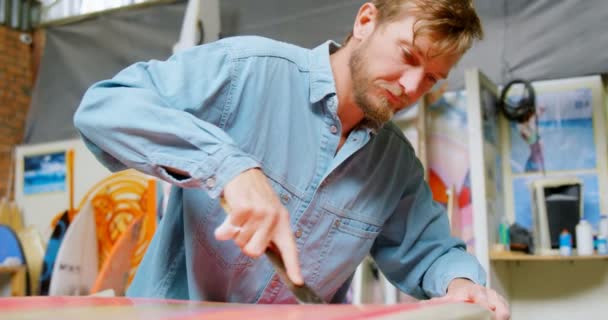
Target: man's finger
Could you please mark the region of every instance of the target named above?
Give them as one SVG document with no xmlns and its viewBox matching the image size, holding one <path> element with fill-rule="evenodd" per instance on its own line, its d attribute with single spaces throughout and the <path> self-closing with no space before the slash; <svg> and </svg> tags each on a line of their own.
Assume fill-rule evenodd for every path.
<svg viewBox="0 0 608 320">
<path fill-rule="evenodd" d="M 496 311 L 495 312 L 495 318 L 498 320 L 509 320 L 510 318 L 510 312 L 507 308 L 501 307 L 497 307 Z"/>
<path fill-rule="evenodd" d="M 272 234 L 276 226 L 277 225 L 262 225 L 253 235 L 247 244 L 243 247 L 243 251 L 249 256 L 256 258 L 263 254 L 266 249 L 271 241 Z"/>
<path fill-rule="evenodd" d="M 237 226 L 235 226 L 230 222 L 228 218 L 226 218 L 222 224 L 218 227 L 216 229 L 214 233 L 217 240 L 224 241 L 232 239 L 239 233 L 241 232 L 242 228 Z"/>
<path fill-rule="evenodd" d="M 476 290 L 471 294 L 470 295 L 471 300 L 472 298 L 472 302 L 478 304 L 487 309 L 492 311 L 496 308 L 491 308 L 486 292 L 481 290 Z"/>
<path fill-rule="evenodd" d="M 244 226 L 243 226 L 241 231 L 234 237 L 234 241 L 236 245 L 240 247 L 242 249 L 249 243 L 252 237 L 255 233 L 257 228 L 254 224 L 250 223 Z"/>
<path fill-rule="evenodd" d="M 249 217 L 251 213 L 251 209 L 244 209 L 232 208 L 224 203 L 223 209 L 224 207 L 224 210 L 228 209 L 226 212 L 227 216 L 226 220 L 228 220 L 232 225 L 237 226 L 242 226 L 246 223 L 247 223 Z"/>
<path fill-rule="evenodd" d="M 288 220 L 284 219 L 278 222 L 284 224 L 277 226 L 277 234 L 273 241 L 277 247 L 285 265 L 287 274 L 293 283 L 297 285 L 303 285 L 303 279 L 300 268 L 297 249 L 293 235 L 291 233 Z"/>
<path fill-rule="evenodd" d="M 242 210 L 233 210 L 223 198 L 219 200 L 222 207 L 226 214 L 224 221 L 214 232 L 216 239 L 223 241 L 233 239 L 243 230 L 241 226 L 242 226 L 245 221 L 245 212 Z"/>
<path fill-rule="evenodd" d="M 493 290 L 489 289 L 486 291 L 487 299 L 488 297 L 488 302 L 490 309 L 490 310 L 494 311 L 496 310 L 498 305 L 502 303 L 501 302 L 498 298 L 498 296 L 496 292 Z"/>
<path fill-rule="evenodd" d="M 506 320 L 510 319 L 510 312 L 508 304 L 500 295 L 495 292 L 496 291 L 491 290 L 489 294 L 490 304 L 495 306 L 494 314 L 495 312 L 495 318 L 499 320 Z"/>
</svg>

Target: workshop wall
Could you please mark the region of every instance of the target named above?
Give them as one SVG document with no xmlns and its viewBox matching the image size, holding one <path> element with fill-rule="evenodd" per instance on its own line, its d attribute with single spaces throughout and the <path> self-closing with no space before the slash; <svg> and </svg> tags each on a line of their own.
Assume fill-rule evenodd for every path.
<svg viewBox="0 0 608 320">
<path fill-rule="evenodd" d="M 31 95 L 35 74 L 37 69 L 40 45 L 43 43 L 41 34 L 24 33 L 4 26 L 0 26 L 0 196 L 6 196 L 12 160 L 12 151 L 14 146 L 22 141 L 27 113 L 31 100 Z"/>
</svg>

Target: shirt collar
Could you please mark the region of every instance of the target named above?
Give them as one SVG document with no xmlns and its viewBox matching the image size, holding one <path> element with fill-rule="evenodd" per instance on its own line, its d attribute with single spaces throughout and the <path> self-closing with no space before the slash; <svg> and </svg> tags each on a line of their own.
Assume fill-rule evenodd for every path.
<svg viewBox="0 0 608 320">
<path fill-rule="evenodd" d="M 336 51 L 340 48 L 340 44 L 333 41 L 329 40 L 315 48 L 310 52 L 310 102 L 315 103 L 326 97 L 327 95 L 336 93 L 336 90 L 334 78 L 330 62 L 330 54 Z"/>
<path fill-rule="evenodd" d="M 335 94 L 336 90 L 334 78 L 330 62 L 330 55 L 338 50 L 342 46 L 333 40 L 329 40 L 312 50 L 310 55 L 311 59 L 310 68 L 310 102 L 314 104 L 331 94 Z M 359 125 L 358 128 L 364 130 L 369 136 L 373 136 L 377 134 L 377 129 Z"/>
</svg>

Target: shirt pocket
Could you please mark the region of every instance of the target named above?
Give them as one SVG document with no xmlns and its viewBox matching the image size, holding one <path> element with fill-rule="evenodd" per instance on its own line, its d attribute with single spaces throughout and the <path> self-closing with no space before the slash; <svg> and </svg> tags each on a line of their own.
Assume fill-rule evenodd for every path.
<svg viewBox="0 0 608 320">
<path fill-rule="evenodd" d="M 322 209 L 321 220 L 317 226 L 325 231 L 326 236 L 322 239 L 321 251 L 319 255 L 318 264 L 315 280 L 316 284 L 320 291 L 326 293 L 326 299 L 331 299 L 335 293 L 349 278 L 355 271 L 360 262 L 368 255 L 372 245 L 381 230 L 380 226 L 349 217 L 330 211 L 326 209 Z"/>
</svg>

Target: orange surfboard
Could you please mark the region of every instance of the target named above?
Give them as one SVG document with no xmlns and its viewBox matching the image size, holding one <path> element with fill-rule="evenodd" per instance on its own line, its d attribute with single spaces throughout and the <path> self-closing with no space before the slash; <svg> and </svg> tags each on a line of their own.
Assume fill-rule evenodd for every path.
<svg viewBox="0 0 608 320">
<path fill-rule="evenodd" d="M 103 264 L 90 293 L 94 293 L 109 289 L 112 289 L 117 296 L 124 296 L 129 282 L 131 267 L 131 262 L 132 258 L 135 254 L 142 229 L 143 221 L 143 216 L 135 219 L 127 229 L 121 235 L 114 245 Z"/>
<path fill-rule="evenodd" d="M 142 218 L 142 226 L 135 254 L 131 258 L 131 269 L 129 279 L 129 284 L 132 279 L 154 234 L 156 227 L 156 187 L 155 180 L 134 170 L 128 170 L 111 175 L 104 179 L 91 188 L 83 199 L 90 199 L 93 206 L 97 231 L 100 270 L 108 258 L 112 249 L 121 236 L 135 219 Z M 83 206 L 82 202 L 79 207 Z"/>
</svg>

